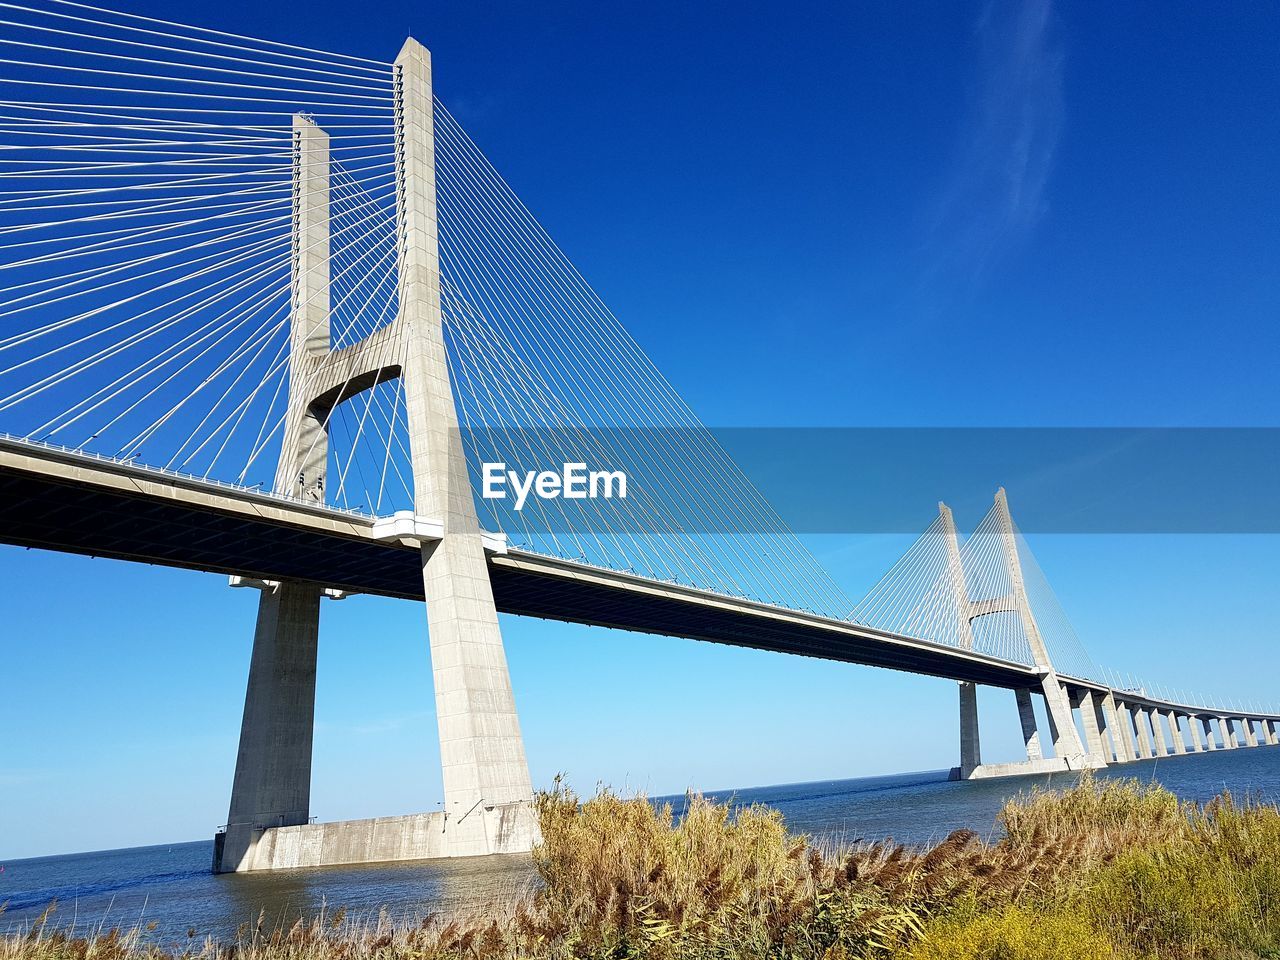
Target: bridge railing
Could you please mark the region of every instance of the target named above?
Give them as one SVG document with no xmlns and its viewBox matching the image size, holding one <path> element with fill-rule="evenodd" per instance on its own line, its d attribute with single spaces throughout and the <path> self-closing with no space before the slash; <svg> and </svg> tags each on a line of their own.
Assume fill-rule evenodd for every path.
<svg viewBox="0 0 1280 960">
<path fill-rule="evenodd" d="M 0 443 L 54 452 L 62 456 L 103 463 L 156 477 L 231 491 L 243 495 L 300 506 L 316 511 L 368 520 L 376 519 L 375 514 L 354 508 L 339 506 L 264 489 L 259 485 L 248 486 L 212 478 L 189 474 L 131 459 L 121 459 L 94 452 L 21 436 L 0 432 Z"/>
</svg>

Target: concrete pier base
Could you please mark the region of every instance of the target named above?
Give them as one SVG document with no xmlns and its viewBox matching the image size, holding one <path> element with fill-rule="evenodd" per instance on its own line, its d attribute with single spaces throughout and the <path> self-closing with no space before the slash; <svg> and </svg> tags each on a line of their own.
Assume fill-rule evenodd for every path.
<svg viewBox="0 0 1280 960">
<path fill-rule="evenodd" d="M 238 869 L 246 872 L 399 861 L 528 852 L 530 836 L 536 835 L 536 817 L 530 803 L 516 803 L 478 808 L 460 820 L 438 812 L 327 823 L 269 827 L 258 831 L 250 850 Z"/>
<path fill-rule="evenodd" d="M 1026 775 L 1076 771 L 1101 768 L 1106 765 L 1091 758 L 1085 758 L 1082 763 L 1063 758 L 1040 758 L 1034 760 L 1017 761 L 1005 763 L 990 763 L 978 765 L 965 779 L 973 780 Z M 961 779 L 953 768 L 951 779 Z"/>
</svg>

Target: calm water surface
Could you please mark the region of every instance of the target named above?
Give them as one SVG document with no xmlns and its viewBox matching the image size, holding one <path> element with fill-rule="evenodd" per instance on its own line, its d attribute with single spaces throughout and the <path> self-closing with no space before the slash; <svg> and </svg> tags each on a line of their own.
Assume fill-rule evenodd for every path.
<svg viewBox="0 0 1280 960">
<path fill-rule="evenodd" d="M 0 903 L 8 903 L 0 918 L 0 931 L 25 926 L 56 898 L 58 922 L 84 930 L 98 926 L 128 926 L 155 921 L 152 938 L 166 945 L 186 942 L 189 929 L 199 938 L 233 939 L 244 924 L 255 924 L 260 914 L 270 926 L 341 907 L 354 914 L 373 917 L 383 907 L 395 921 L 411 922 L 437 911 L 472 906 L 528 885 L 533 877 L 528 857 L 500 857 L 358 867 L 336 867 L 252 875 L 210 875 L 211 840 L 189 843 L 11 861 L 0 875 Z M 945 772 L 923 773 L 744 789 L 715 795 L 742 803 L 762 802 L 782 810 L 791 829 L 840 840 L 893 838 L 910 843 L 924 843 L 963 827 L 991 835 L 997 811 L 1006 799 L 1036 784 L 1066 785 L 1074 778 L 1065 774 L 962 783 L 947 782 Z M 1136 762 L 1100 775 L 1155 779 L 1186 799 L 1206 800 L 1225 788 L 1280 803 L 1280 746 Z"/>
</svg>

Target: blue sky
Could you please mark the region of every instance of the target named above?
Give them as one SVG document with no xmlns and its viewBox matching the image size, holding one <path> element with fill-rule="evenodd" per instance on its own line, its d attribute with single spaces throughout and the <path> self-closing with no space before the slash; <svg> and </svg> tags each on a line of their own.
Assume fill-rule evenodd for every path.
<svg viewBox="0 0 1280 960">
<path fill-rule="evenodd" d="M 135 3 L 134 11 L 389 61 L 408 32 L 433 48 L 436 91 L 694 409 L 712 426 L 1159 426 L 1278 425 L 1279 170 L 1280 12 L 1274 6 L 975 4 L 912 8 L 899 4 L 413 4 L 376 1 L 359 10 L 320 1 L 301 19 L 290 5 Z M 0 548 L 5 595 L 0 690 L 0 857 L 208 837 L 225 819 L 256 599 L 213 576 Z M 505 618 L 503 628 L 535 785 L 564 770 L 583 791 L 600 781 L 660 793 L 948 767 L 956 762 L 955 686 L 946 681 L 684 641 Z M 1043 535 L 1032 544 L 1092 655 L 1111 666 L 1186 687 L 1274 698 L 1274 658 L 1280 537 Z M 354 597 L 323 609 L 312 812 L 324 820 L 434 809 L 440 790 L 424 612 L 414 604 Z M 910 543 L 909 536 L 813 537 L 813 550 L 850 593 L 860 596 Z M 1012 760 L 1019 747 L 1012 696 L 993 691 L 982 700 L 985 757 Z"/>
</svg>

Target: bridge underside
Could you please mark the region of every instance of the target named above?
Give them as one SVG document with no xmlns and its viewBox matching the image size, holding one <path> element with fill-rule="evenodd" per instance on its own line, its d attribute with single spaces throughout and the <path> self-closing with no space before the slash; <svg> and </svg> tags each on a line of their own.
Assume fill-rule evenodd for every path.
<svg viewBox="0 0 1280 960">
<path fill-rule="evenodd" d="M 306 580 L 350 592 L 423 600 L 420 553 L 414 546 L 372 539 L 371 521 L 226 488 L 185 489 L 182 483 L 108 463 L 87 465 L 68 455 L 63 462 L 0 450 L 0 542 L 24 546 L 272 580 Z M 1010 688 L 1028 685 L 1035 674 L 1028 668 L 945 647 L 895 637 L 848 624 L 513 550 L 488 558 L 496 603 L 501 612 L 728 644 L 907 671 Z"/>
</svg>

